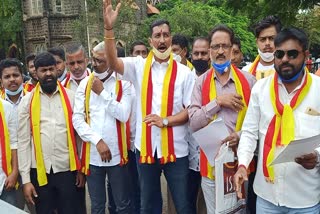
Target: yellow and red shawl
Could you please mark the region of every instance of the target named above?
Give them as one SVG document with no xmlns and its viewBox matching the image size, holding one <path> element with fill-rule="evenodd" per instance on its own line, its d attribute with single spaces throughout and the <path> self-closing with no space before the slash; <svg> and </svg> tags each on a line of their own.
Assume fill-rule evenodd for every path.
<svg viewBox="0 0 320 214">
<path fill-rule="evenodd" d="M 165 118 L 173 114 L 174 94 L 175 82 L 177 75 L 177 63 L 173 60 L 173 56 L 171 53 L 169 60 L 169 65 L 166 72 L 163 82 L 160 117 Z M 152 109 L 152 102 L 153 88 L 151 67 L 153 55 L 153 51 L 150 51 L 145 64 L 143 78 L 142 82 L 141 97 L 142 118 L 144 118 L 151 113 Z M 176 156 L 174 150 L 173 127 L 162 127 L 161 130 L 161 147 L 162 157 L 160 160 L 161 164 L 165 164 L 169 162 L 176 162 Z M 140 163 L 147 163 L 149 164 L 154 163 L 154 158 L 152 153 L 151 130 L 151 126 L 143 122 L 142 123 L 141 149 L 140 154 Z"/>
<path fill-rule="evenodd" d="M 41 142 L 40 127 L 40 110 L 41 106 L 40 91 L 40 84 L 38 83 L 34 89 L 34 93 L 31 99 L 30 108 L 30 123 L 33 139 L 34 148 L 36 161 L 37 173 L 37 178 L 39 186 L 43 186 L 48 183 L 46 174 L 46 170 L 43 158 Z M 67 140 L 69 151 L 70 171 L 80 170 L 80 162 L 78 158 L 77 152 L 76 141 L 74 130 L 72 122 L 72 108 L 67 94 L 64 88 L 59 81 L 57 81 L 58 91 L 59 89 L 64 115 L 66 120 L 67 134 Z"/>
<path fill-rule="evenodd" d="M 243 110 L 239 111 L 236 124 L 235 131 L 239 131 L 241 129 L 242 125 L 247 109 L 249 102 L 251 91 L 249 83 L 245 77 L 238 68 L 231 64 L 231 72 L 235 82 L 236 92 L 244 98 L 244 105 Z M 213 68 L 211 68 L 203 84 L 202 91 L 202 105 L 207 105 L 210 101 L 215 99 L 217 95 L 216 92 L 215 80 L 214 79 L 215 72 Z M 213 167 L 209 163 L 203 151 L 200 148 L 200 170 L 201 176 L 211 178 L 209 179 L 214 179 Z M 217 115 L 214 115 L 214 119 L 216 119 Z"/>
<path fill-rule="evenodd" d="M 275 114 L 272 119 L 268 127 L 264 143 L 263 158 L 263 172 L 265 177 L 268 181 L 273 182 L 274 178 L 274 171 L 273 166 L 269 166 L 272 161 L 274 160 L 275 150 L 277 146 L 287 146 L 295 137 L 294 116 L 293 112 L 301 103 L 305 97 L 308 93 L 312 83 L 312 78 L 310 74 L 306 68 L 305 70 L 306 76 L 302 85 L 300 89 L 296 93 L 289 104 L 283 105 L 280 100 L 279 95 L 278 79 L 278 75 L 276 72 L 275 74 L 270 87 L 270 97 Z"/>
<path fill-rule="evenodd" d="M 118 120 L 116 120 L 117 133 L 118 139 L 118 143 L 120 155 L 120 167 L 128 162 L 128 148 L 130 148 L 130 134 L 129 123 L 123 123 Z M 89 168 L 90 160 L 90 142 L 83 142 L 82 147 L 82 156 L 81 160 L 82 164 L 81 163 L 82 167 L 81 171 L 85 174 L 88 175 L 90 174 Z M 88 83 L 87 83 L 85 91 L 85 118 L 86 122 L 90 125 L 90 120 L 89 107 L 91 90 L 94 78 L 95 77 L 92 73 L 89 77 Z M 116 82 L 116 93 L 117 97 L 116 99 L 119 103 L 121 99 L 123 94 L 122 82 L 118 79 Z"/>
</svg>

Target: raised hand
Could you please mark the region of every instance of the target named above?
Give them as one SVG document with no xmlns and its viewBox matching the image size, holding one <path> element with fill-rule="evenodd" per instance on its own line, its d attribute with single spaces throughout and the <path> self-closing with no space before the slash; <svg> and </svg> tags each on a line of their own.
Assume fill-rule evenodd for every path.
<svg viewBox="0 0 320 214">
<path fill-rule="evenodd" d="M 121 3 L 119 2 L 117 5 L 115 10 L 113 10 L 112 5 L 112 1 L 110 0 L 103 0 L 103 10 L 104 24 L 104 28 L 107 30 L 111 30 L 113 27 L 118 15 L 120 7 L 121 7 Z"/>
</svg>

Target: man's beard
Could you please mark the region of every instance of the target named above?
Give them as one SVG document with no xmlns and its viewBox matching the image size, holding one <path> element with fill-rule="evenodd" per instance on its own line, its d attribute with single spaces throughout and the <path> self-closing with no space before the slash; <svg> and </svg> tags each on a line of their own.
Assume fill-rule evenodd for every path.
<svg viewBox="0 0 320 214">
<path fill-rule="evenodd" d="M 57 85 L 57 78 L 55 77 L 49 77 L 53 79 L 49 81 L 47 81 L 48 77 L 45 79 L 40 81 L 39 79 L 39 82 L 41 87 L 44 92 L 48 94 L 53 94 L 51 93 L 55 92 Z"/>
</svg>

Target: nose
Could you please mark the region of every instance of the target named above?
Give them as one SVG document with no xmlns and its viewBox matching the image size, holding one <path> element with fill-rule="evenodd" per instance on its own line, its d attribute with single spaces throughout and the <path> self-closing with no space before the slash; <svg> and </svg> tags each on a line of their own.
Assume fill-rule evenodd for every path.
<svg viewBox="0 0 320 214">
<path fill-rule="evenodd" d="M 223 50 L 222 46 L 219 46 L 218 53 L 221 54 L 219 53 L 224 53 L 224 48 Z"/>
</svg>

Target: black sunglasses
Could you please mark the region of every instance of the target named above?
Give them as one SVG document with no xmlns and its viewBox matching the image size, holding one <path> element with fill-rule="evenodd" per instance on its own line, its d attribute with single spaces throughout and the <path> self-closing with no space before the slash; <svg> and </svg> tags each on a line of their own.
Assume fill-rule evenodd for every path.
<svg viewBox="0 0 320 214">
<path fill-rule="evenodd" d="M 281 50 L 277 50 L 274 52 L 274 56 L 278 59 L 282 59 L 286 53 L 288 57 L 288 58 L 293 59 L 297 58 L 300 52 L 300 51 L 293 49 L 291 50 L 285 51 Z"/>
</svg>

